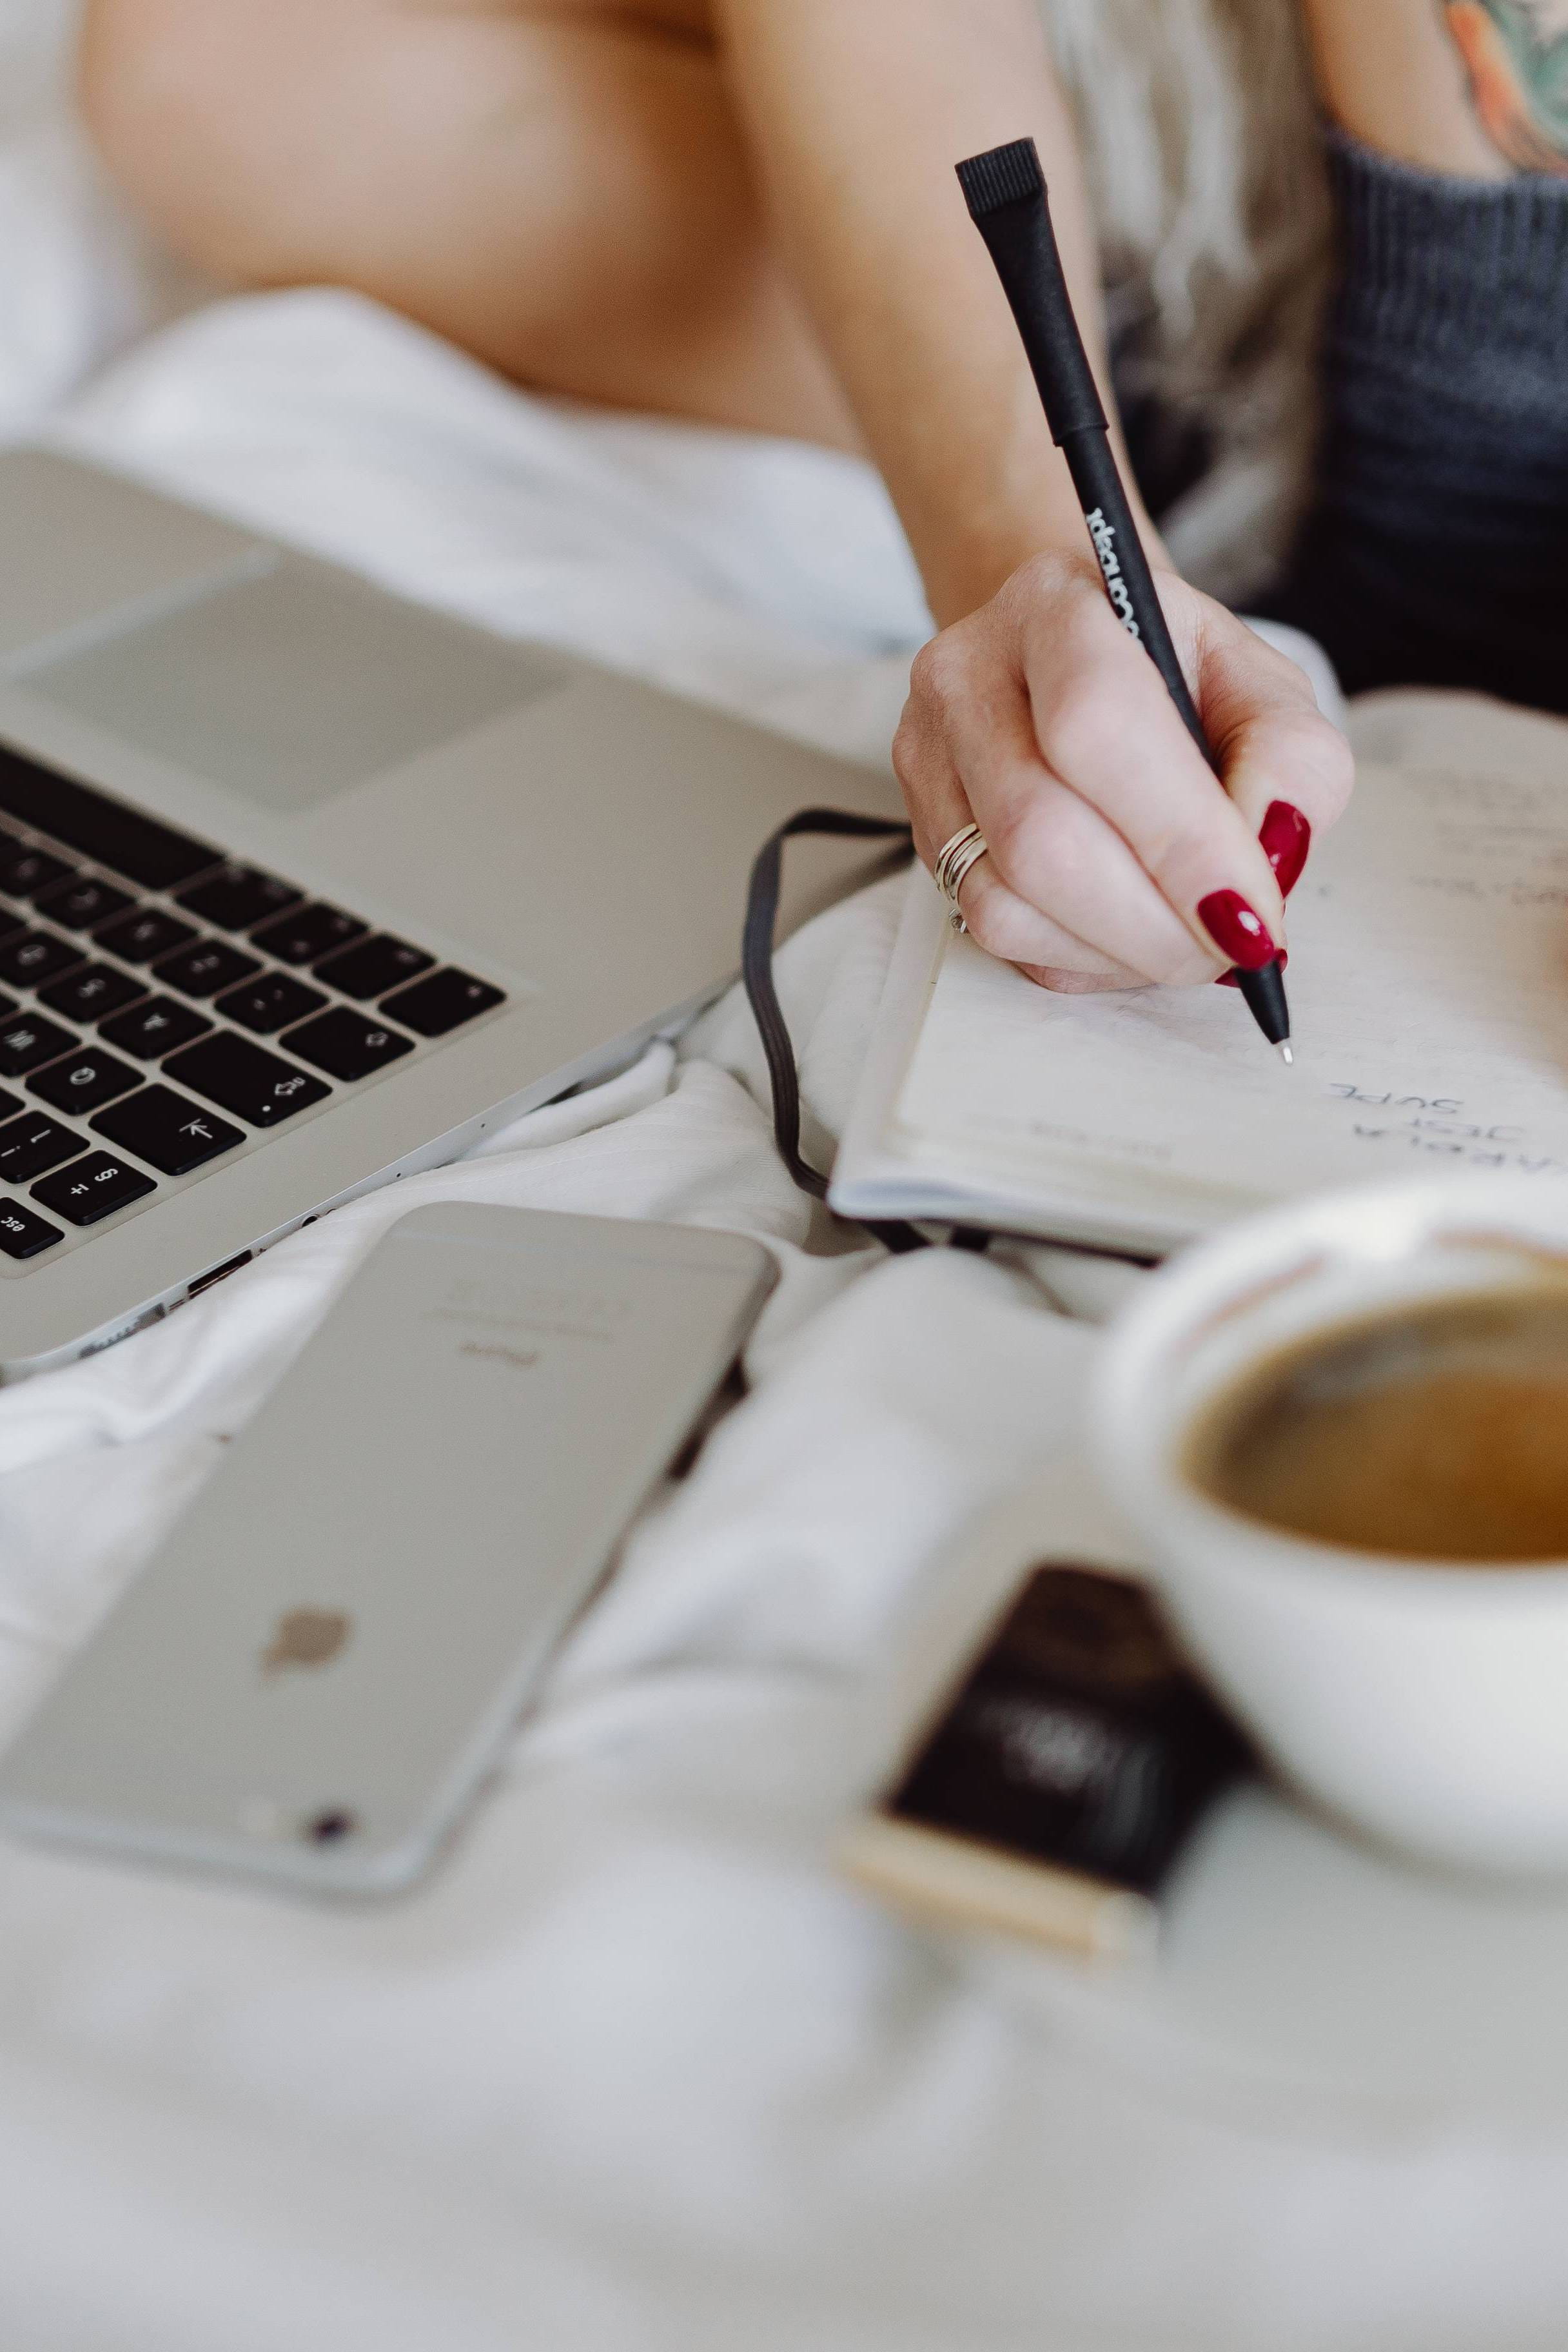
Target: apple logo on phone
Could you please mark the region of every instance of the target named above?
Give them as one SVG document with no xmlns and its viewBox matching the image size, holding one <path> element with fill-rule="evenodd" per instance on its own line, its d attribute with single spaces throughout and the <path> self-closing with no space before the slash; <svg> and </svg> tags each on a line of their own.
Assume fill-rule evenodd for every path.
<svg viewBox="0 0 1568 2352">
<path fill-rule="evenodd" d="M 262 1672 L 268 1675 L 286 1669 L 321 1666 L 335 1657 L 343 1649 L 352 1631 L 352 1618 L 344 1612 L 303 1606 L 285 1612 L 278 1619 L 269 1645 L 261 1654 Z"/>
</svg>

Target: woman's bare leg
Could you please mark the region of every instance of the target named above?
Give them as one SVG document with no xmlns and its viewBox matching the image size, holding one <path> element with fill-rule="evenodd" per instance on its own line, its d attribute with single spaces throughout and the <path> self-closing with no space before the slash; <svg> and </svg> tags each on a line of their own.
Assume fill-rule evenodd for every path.
<svg viewBox="0 0 1568 2352">
<path fill-rule="evenodd" d="M 405 311 L 519 381 L 593 400 L 853 446 L 857 428 L 805 310 L 770 244 L 700 0 L 648 0 L 639 8 L 581 0 L 90 0 L 80 61 L 83 104 L 101 152 L 135 202 L 184 253 L 222 277 L 258 285 L 344 283 Z"/>
<path fill-rule="evenodd" d="M 1039 140 L 1068 270 L 1091 341 L 1100 343 L 1098 268 L 1069 120 L 1048 66 L 1034 0 L 89 0 L 81 74 L 87 114 L 108 160 L 142 206 L 191 257 L 245 283 L 346 283 L 406 311 L 525 383 L 619 404 L 871 449 L 897 499 L 941 619 L 970 612 L 1043 546 L 1084 547 L 1083 523 L 983 248 L 966 219 L 951 168 L 957 157 L 1030 131 Z"/>
</svg>

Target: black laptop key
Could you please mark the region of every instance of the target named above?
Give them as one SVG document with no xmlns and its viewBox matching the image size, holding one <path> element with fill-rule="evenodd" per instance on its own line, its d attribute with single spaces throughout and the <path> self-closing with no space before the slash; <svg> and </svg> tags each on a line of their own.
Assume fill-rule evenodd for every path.
<svg viewBox="0 0 1568 2352">
<path fill-rule="evenodd" d="M 295 887 L 259 869 L 230 865 L 177 894 L 178 903 L 205 922 L 224 930 L 247 931 L 300 902 L 304 894 Z"/>
<path fill-rule="evenodd" d="M 89 963 L 37 989 L 40 1001 L 55 1012 L 81 1022 L 96 1021 L 114 1013 L 146 993 L 146 982 L 107 964 Z"/>
<path fill-rule="evenodd" d="M 60 935 L 37 929 L 23 930 L 0 942 L 0 974 L 16 985 L 36 986 L 81 963 L 85 958 L 81 945 Z"/>
<path fill-rule="evenodd" d="M 31 1188 L 33 1199 L 75 1225 L 90 1225 L 155 1190 L 155 1181 L 117 1155 L 96 1153 L 51 1175 Z"/>
<path fill-rule="evenodd" d="M 131 893 L 90 877 L 73 876 L 35 894 L 35 905 L 54 921 L 72 929 L 89 929 L 131 908 L 136 903 Z"/>
<path fill-rule="evenodd" d="M 91 1111 L 143 1082 L 144 1073 L 98 1046 L 83 1046 L 75 1054 L 32 1074 L 27 1081 L 30 1091 L 60 1109 Z"/>
<path fill-rule="evenodd" d="M 63 1237 L 59 1229 L 17 1201 L 0 1198 L 0 1248 L 7 1256 L 19 1261 L 33 1257 Z"/>
<path fill-rule="evenodd" d="M 96 944 L 129 963 L 147 963 L 197 937 L 195 927 L 155 908 L 139 908 L 104 926 L 96 935 Z"/>
<path fill-rule="evenodd" d="M 362 1000 L 374 999 L 431 968 L 435 959 L 427 953 L 387 934 L 375 934 L 316 963 L 316 976 L 342 993 Z"/>
<path fill-rule="evenodd" d="M 259 978 L 237 987 L 217 1000 L 216 1010 L 226 1017 L 258 1034 L 269 1034 L 299 1021 L 328 1002 L 323 992 L 286 972 L 264 972 Z"/>
<path fill-rule="evenodd" d="M 47 1020 L 23 1015 L 0 1024 L 0 1075 L 17 1077 L 69 1050 L 78 1041 L 70 1032 Z"/>
<path fill-rule="evenodd" d="M 14 1115 L 24 1110 L 26 1107 L 22 1098 L 5 1090 L 0 1090 L 0 1120 L 7 1119 Z"/>
<path fill-rule="evenodd" d="M 16 898 L 30 898 L 46 888 L 74 878 L 76 869 L 54 854 L 24 843 L 14 835 L 7 834 L 0 837 L 0 890 Z"/>
<path fill-rule="evenodd" d="M 164 1066 L 167 1076 L 256 1127 L 272 1127 L 327 1096 L 329 1089 L 323 1083 L 294 1065 L 231 1033 L 219 1032 L 175 1054 Z"/>
<path fill-rule="evenodd" d="M 414 1050 L 411 1040 L 381 1023 L 379 1018 L 338 1007 L 326 1012 L 289 1033 L 280 1042 L 289 1049 L 342 1081 L 354 1083 Z"/>
<path fill-rule="evenodd" d="M 226 941 L 204 938 L 161 959 L 153 967 L 153 976 L 164 987 L 177 989 L 193 997 L 205 998 L 241 981 L 260 969 L 259 960 Z"/>
<path fill-rule="evenodd" d="M 73 778 L 0 746 L 0 812 L 60 841 L 108 869 L 153 889 L 171 889 L 217 863 L 218 852 Z"/>
<path fill-rule="evenodd" d="M 206 1034 L 214 1024 L 192 1006 L 167 997 L 156 996 L 100 1024 L 101 1034 L 113 1046 L 145 1059 L 157 1059 Z"/>
<path fill-rule="evenodd" d="M 290 965 L 306 965 L 363 936 L 368 928 L 362 920 L 325 904 L 315 901 L 253 931 L 255 944 L 278 961 Z"/>
<path fill-rule="evenodd" d="M 26 928 L 30 918 L 30 910 L 0 897 L 0 939 L 8 938 L 20 929 Z"/>
<path fill-rule="evenodd" d="M 0 1126 L 0 1181 L 23 1182 L 39 1176 L 67 1161 L 79 1158 L 89 1149 L 87 1139 L 41 1113 L 26 1113 Z"/>
<path fill-rule="evenodd" d="M 119 1102 L 91 1120 L 93 1130 L 170 1176 L 183 1176 L 244 1141 L 243 1132 L 217 1117 L 216 1113 L 156 1083 Z"/>
<path fill-rule="evenodd" d="M 503 991 L 448 966 L 385 999 L 381 1010 L 416 1031 L 419 1035 L 428 1038 L 442 1035 L 505 1001 Z"/>
</svg>

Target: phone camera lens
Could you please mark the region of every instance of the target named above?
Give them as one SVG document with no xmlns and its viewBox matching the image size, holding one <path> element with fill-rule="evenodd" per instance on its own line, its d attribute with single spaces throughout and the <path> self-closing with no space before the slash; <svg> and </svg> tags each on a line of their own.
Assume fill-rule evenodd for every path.
<svg viewBox="0 0 1568 2352">
<path fill-rule="evenodd" d="M 304 1825 L 304 1834 L 309 1841 L 320 1844 L 334 1843 L 354 1833 L 359 1825 L 357 1816 L 350 1810 L 343 1808 L 329 1808 L 310 1818 Z"/>
</svg>

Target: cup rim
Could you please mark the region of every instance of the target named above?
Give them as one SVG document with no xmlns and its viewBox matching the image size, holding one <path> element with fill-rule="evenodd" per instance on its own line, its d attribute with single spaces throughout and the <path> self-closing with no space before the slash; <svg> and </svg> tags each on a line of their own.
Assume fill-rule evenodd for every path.
<svg viewBox="0 0 1568 2352">
<path fill-rule="evenodd" d="M 1411 1249 L 1450 1220 L 1458 1229 L 1515 1215 L 1520 1245 L 1552 1226 L 1568 1272 L 1568 1182 L 1543 1192 L 1547 1179 L 1496 1173 L 1389 1180 L 1311 1194 L 1238 1222 L 1161 1265 L 1116 1317 L 1094 1373 L 1092 1426 L 1102 1472 L 1145 1533 L 1178 1522 L 1188 1537 L 1249 1545 L 1249 1572 L 1292 1583 L 1330 1578 L 1341 1584 L 1421 1595 L 1426 1607 L 1523 1608 L 1568 1583 L 1568 1555 L 1495 1562 L 1363 1549 L 1297 1535 L 1208 1496 L 1172 1464 L 1171 1450 L 1143 1405 L 1143 1391 L 1157 1374 L 1156 1352 L 1196 1320 L 1195 1302 L 1216 1306 L 1221 1277 L 1231 1268 L 1233 1291 L 1247 1271 L 1262 1278 L 1283 1254 L 1283 1240 L 1331 1239 L 1333 1224 L 1351 1210 L 1374 1209 L 1394 1227 L 1405 1223 Z"/>
</svg>

